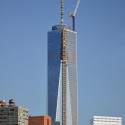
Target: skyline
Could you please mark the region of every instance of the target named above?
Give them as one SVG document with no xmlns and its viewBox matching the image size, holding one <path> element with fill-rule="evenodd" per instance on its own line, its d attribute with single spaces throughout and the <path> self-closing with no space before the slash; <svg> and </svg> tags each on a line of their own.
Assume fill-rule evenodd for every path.
<svg viewBox="0 0 125 125">
<path fill-rule="evenodd" d="M 84 0 L 80 2 L 80 4 L 76 16 L 76 30 L 78 34 L 78 47 L 77 45 L 78 53 L 78 76 L 79 98 L 79 125 L 85 124 L 89 125 L 90 118 L 94 115 L 118 116 L 123 118 L 123 125 L 125 122 L 124 118 L 125 112 L 124 110 L 125 100 L 124 94 L 125 90 L 125 22 L 125 7 L 125 1 L 121 0 L 106 0 L 102 1 L 98 0 L 92 1 Z M 39 0 L 35 1 L 25 0 L 19 1 L 10 1 L 8 0 L 4 1 L 0 0 L 0 5 L 0 72 L 0 84 L 2 89 L 0 92 L 0 99 L 8 100 L 11 98 L 15 99 L 17 105 L 26 106 L 30 111 L 31 115 L 46 115 L 46 95 L 47 73 L 47 33 L 51 28 L 51 26 L 55 25 L 60 23 L 60 2 L 54 1 L 50 4 L 50 0 L 42 1 Z M 74 9 L 75 4 L 71 5 L 73 1 L 69 0 L 64 2 L 64 23 L 72 25 L 71 19 L 67 16 L 69 16 L 70 10 Z"/>
</svg>

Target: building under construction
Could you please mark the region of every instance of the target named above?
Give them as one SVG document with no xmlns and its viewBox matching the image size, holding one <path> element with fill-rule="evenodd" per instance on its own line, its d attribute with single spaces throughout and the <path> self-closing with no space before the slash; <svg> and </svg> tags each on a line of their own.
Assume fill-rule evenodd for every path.
<svg viewBox="0 0 125 125">
<path fill-rule="evenodd" d="M 75 30 L 74 16 L 75 17 L 76 10 L 75 8 L 75 13 L 71 15 L 73 18 L 73 28 L 64 24 L 63 17 L 63 0 L 61 0 L 61 21 L 59 25 L 57 25 L 53 26 L 51 31 L 48 32 L 48 115 L 52 117 L 52 123 L 58 125 L 56 124 L 65 125 L 78 125 L 78 92 L 77 73 L 77 32 L 73 31 Z M 77 6 L 76 8 L 78 8 L 79 0 Z"/>
<path fill-rule="evenodd" d="M 6 102 L 3 100 L 0 101 L 0 125 L 28 125 L 28 109 L 24 107 L 17 106 L 16 107 L 15 102 L 12 98 L 10 101 L 9 99 L 9 105 L 6 105 Z"/>
</svg>

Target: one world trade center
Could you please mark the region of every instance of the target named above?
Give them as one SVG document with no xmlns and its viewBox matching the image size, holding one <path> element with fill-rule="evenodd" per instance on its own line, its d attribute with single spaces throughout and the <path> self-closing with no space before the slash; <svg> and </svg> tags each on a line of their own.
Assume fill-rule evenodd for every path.
<svg viewBox="0 0 125 125">
<path fill-rule="evenodd" d="M 51 31 L 48 32 L 48 56 L 47 73 L 48 71 L 47 78 L 48 82 L 47 85 L 48 91 L 47 89 L 48 101 L 48 115 L 52 117 L 52 123 L 56 125 L 58 124 L 63 125 L 78 125 L 78 91 L 77 72 L 77 33 L 68 26 L 63 23 L 63 0 L 61 0 L 61 23 L 58 25 L 53 26 Z"/>
</svg>

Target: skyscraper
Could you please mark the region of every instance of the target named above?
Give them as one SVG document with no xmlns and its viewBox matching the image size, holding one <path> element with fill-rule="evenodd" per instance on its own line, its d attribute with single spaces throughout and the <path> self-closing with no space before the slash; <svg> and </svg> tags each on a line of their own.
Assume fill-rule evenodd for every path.
<svg viewBox="0 0 125 125">
<path fill-rule="evenodd" d="M 78 101 L 77 72 L 77 33 L 74 31 L 68 26 L 63 24 L 63 1 L 61 0 L 61 23 L 62 24 L 53 26 L 51 31 L 48 32 L 48 115 L 52 117 L 52 121 L 56 123 L 60 123 L 60 125 L 77 125 L 78 123 Z"/>
</svg>

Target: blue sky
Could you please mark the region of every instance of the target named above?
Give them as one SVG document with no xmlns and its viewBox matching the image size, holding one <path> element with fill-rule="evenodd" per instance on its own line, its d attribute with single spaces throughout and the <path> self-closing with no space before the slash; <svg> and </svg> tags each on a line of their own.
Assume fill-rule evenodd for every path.
<svg viewBox="0 0 125 125">
<path fill-rule="evenodd" d="M 125 122 L 125 62 L 125 0 L 81 0 L 81 2 L 76 15 L 76 29 L 78 33 L 78 70 L 79 92 L 79 125 L 89 125 L 90 118 L 94 115 L 113 116 L 119 116 L 123 118 L 123 125 Z M 9 98 L 14 98 L 16 100 L 16 104 L 19 105 L 28 107 L 31 115 L 46 115 L 46 95 L 47 73 L 47 32 L 50 31 L 52 26 L 60 22 L 60 0 L 52 0 L 54 1 L 46 0 L 0 0 L 0 89 L 0 99 L 4 99 L 8 102 Z M 71 25 L 71 20 L 69 16 L 70 11 L 74 9 L 76 2 L 75 0 L 65 0 L 65 12 L 64 21 L 66 25 Z"/>
</svg>

